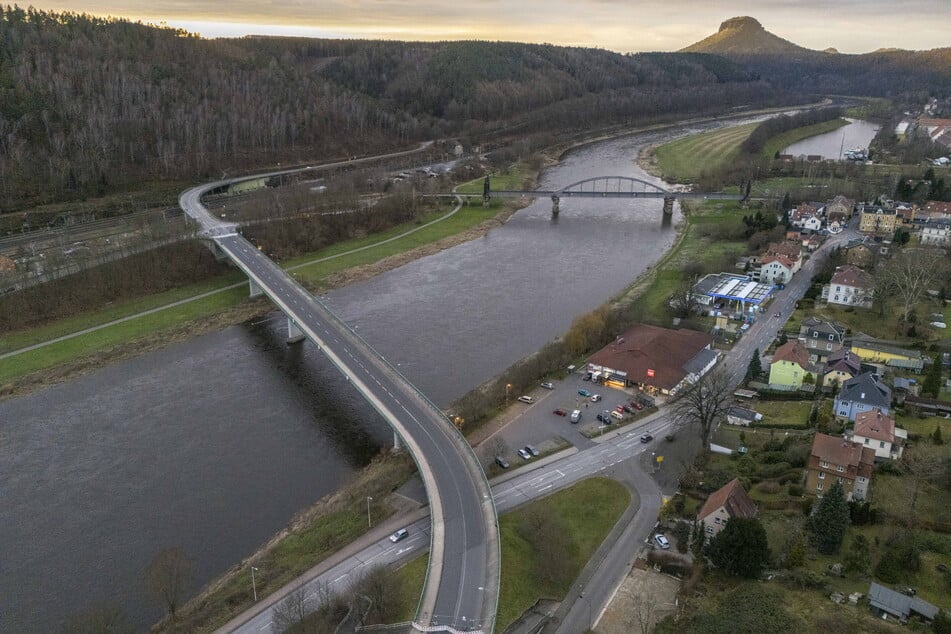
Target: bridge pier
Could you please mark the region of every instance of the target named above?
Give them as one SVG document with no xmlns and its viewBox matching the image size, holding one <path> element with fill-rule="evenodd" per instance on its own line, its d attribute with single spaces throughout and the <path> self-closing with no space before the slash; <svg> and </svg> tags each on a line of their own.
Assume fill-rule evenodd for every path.
<svg viewBox="0 0 951 634">
<path fill-rule="evenodd" d="M 249 285 L 250 297 L 253 298 L 258 297 L 264 294 L 263 290 L 253 279 L 249 278 Z"/>
<path fill-rule="evenodd" d="M 662 221 L 665 225 L 669 225 L 671 221 L 673 212 L 673 208 L 675 197 L 673 196 L 666 196 L 662 199 L 664 200 L 663 209 L 663 216 Z"/>
<path fill-rule="evenodd" d="M 560 210 L 560 197 L 554 194 L 551 196 L 552 204 L 552 217 L 558 217 Z"/>
<path fill-rule="evenodd" d="M 303 341 L 305 337 L 298 325 L 289 317 L 287 317 L 287 326 L 288 334 L 287 343 L 290 344 L 297 343 Z"/>
</svg>

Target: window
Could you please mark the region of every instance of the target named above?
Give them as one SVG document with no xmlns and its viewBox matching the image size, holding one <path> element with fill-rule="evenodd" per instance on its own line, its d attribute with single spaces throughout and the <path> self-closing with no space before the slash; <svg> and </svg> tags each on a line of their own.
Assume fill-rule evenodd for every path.
<svg viewBox="0 0 951 634">
<path fill-rule="evenodd" d="M 865 438 L 864 440 L 864 444 L 867 445 L 869 445 L 870 441 L 868 438 Z"/>
<path fill-rule="evenodd" d="M 843 472 L 844 470 L 844 469 L 843 465 L 836 465 L 836 470 L 839 472 Z"/>
<path fill-rule="evenodd" d="M 815 338 L 819 337 L 818 336 L 818 332 L 816 331 L 814 331 L 813 336 Z"/>
<path fill-rule="evenodd" d="M 830 334 L 829 337 L 829 341 L 834 341 L 834 334 Z"/>
<path fill-rule="evenodd" d="M 711 526 L 707 526 L 706 528 L 706 532 L 711 534 L 714 532 L 714 528 Z"/>
<path fill-rule="evenodd" d="M 840 285 L 837 285 L 835 290 L 838 292 L 842 290 Z"/>
<path fill-rule="evenodd" d="M 836 294 L 834 298 L 836 300 L 834 301 L 839 301 L 840 298 L 838 294 Z"/>
<path fill-rule="evenodd" d="M 829 463 L 826 461 L 821 461 L 820 464 L 822 468 L 829 468 Z"/>
<path fill-rule="evenodd" d="M 818 477 L 818 479 L 823 480 L 824 480 L 826 476 L 825 472 L 819 472 Z"/>
<path fill-rule="evenodd" d="M 820 491 L 823 490 L 823 483 L 818 481 L 816 489 Z"/>
<path fill-rule="evenodd" d="M 885 448 L 885 443 L 884 441 L 880 441 L 880 448 Z"/>
<path fill-rule="evenodd" d="M 827 350 L 830 351 L 831 351 L 833 347 L 832 343 L 828 343 L 826 347 Z"/>
</svg>

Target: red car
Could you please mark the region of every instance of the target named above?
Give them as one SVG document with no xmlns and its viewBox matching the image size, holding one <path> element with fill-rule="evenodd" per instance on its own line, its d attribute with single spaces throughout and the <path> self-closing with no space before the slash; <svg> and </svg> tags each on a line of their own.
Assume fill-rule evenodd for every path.
<svg viewBox="0 0 951 634">
<path fill-rule="evenodd" d="M 633 407 L 637 410 L 642 410 L 644 406 L 640 403 L 636 401 L 631 401 L 631 406 Z"/>
<path fill-rule="evenodd" d="M 623 405 L 617 405 L 615 409 L 618 412 L 623 414 L 624 412 L 625 414 L 625 409 Z"/>
<path fill-rule="evenodd" d="M 568 412 L 564 409 L 560 408 L 553 410 L 553 414 L 564 417 L 565 415 L 566 417 Z"/>
</svg>

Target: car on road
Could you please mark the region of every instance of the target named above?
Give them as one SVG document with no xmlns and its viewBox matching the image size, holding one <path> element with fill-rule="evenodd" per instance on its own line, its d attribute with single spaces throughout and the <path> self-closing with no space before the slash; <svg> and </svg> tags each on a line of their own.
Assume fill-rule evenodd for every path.
<svg viewBox="0 0 951 634">
<path fill-rule="evenodd" d="M 530 460 L 532 457 L 531 453 L 525 448 L 521 448 L 517 450 L 517 452 L 520 457 L 525 460 Z"/>
<path fill-rule="evenodd" d="M 573 425 L 581 421 L 582 414 L 581 410 L 573 410 L 570 416 L 570 421 Z"/>
<path fill-rule="evenodd" d="M 553 410 L 553 414 L 564 417 L 568 415 L 568 412 L 564 409 L 560 408 L 556 408 L 558 409 Z"/>
<path fill-rule="evenodd" d="M 523 396 L 519 396 L 517 400 L 521 402 L 530 404 L 534 403 L 534 397 L 526 395 L 521 395 Z"/>
<path fill-rule="evenodd" d="M 523 448 L 527 451 L 534 457 L 540 456 L 540 452 L 532 445 L 527 445 Z"/>
<path fill-rule="evenodd" d="M 641 443 L 648 443 L 653 440 L 653 436 L 651 434 L 647 433 L 648 434 L 643 434 L 640 438 Z"/>
<path fill-rule="evenodd" d="M 592 396 L 590 392 L 584 389 L 578 389 L 578 394 L 583 397 L 587 397 Z"/>
<path fill-rule="evenodd" d="M 781 312 L 776 312 L 775 314 L 774 312 L 774 317 L 779 318 L 782 316 Z"/>
<path fill-rule="evenodd" d="M 668 539 L 664 535 L 660 534 L 655 534 L 654 540 L 658 547 L 662 549 L 666 550 L 670 548 L 670 544 Z"/>
<path fill-rule="evenodd" d="M 504 469 L 508 469 L 510 465 L 502 456 L 497 456 L 493 459 L 497 465 Z"/>
<path fill-rule="evenodd" d="M 391 534 L 389 538 L 391 542 L 396 543 L 408 537 L 408 530 L 404 528 L 398 530 L 392 534 Z"/>
<path fill-rule="evenodd" d="M 748 323 L 744 323 L 740 326 L 739 330 L 742 332 L 744 332 L 746 331 L 750 328 L 750 324 Z"/>
<path fill-rule="evenodd" d="M 542 382 L 539 386 L 545 389 L 552 390 L 554 389 L 554 384 L 551 382 Z"/>
<path fill-rule="evenodd" d="M 592 402 L 598 402 L 601 400 L 602 396 L 598 394 L 594 394 L 590 397 Z"/>
</svg>

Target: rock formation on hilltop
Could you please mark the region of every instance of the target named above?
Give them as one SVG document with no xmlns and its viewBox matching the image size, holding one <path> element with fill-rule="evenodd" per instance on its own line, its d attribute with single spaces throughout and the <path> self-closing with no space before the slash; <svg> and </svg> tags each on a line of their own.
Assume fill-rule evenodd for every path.
<svg viewBox="0 0 951 634">
<path fill-rule="evenodd" d="M 682 49 L 683 52 L 699 52 L 726 55 L 756 55 L 769 54 L 810 53 L 814 52 L 770 33 L 754 18 L 746 16 L 729 18 L 721 24 L 717 33 Z"/>
</svg>

